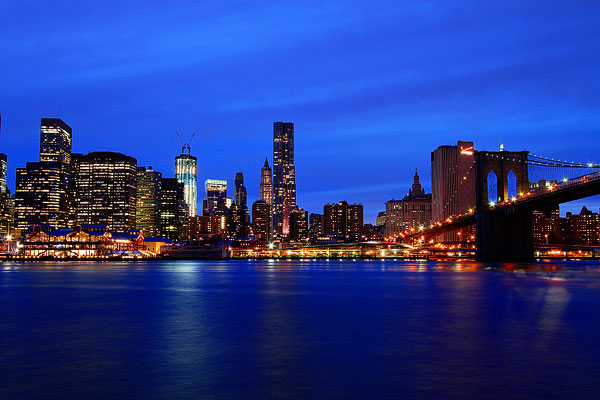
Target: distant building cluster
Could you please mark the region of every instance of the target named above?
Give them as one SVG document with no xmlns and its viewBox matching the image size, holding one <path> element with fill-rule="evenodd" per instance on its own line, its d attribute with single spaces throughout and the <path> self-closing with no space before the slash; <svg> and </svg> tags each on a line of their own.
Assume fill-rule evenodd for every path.
<svg viewBox="0 0 600 400">
<path fill-rule="evenodd" d="M 539 211 L 534 211 L 533 216 L 533 235 L 534 243 L 539 244 L 591 245 L 600 245 L 600 217 L 599 213 L 594 213 L 585 206 L 581 209 L 580 214 L 566 213 L 566 217 L 560 217 L 558 207 L 547 212 Z"/>
<path fill-rule="evenodd" d="M 204 181 L 202 202 L 198 202 L 198 162 L 191 150 L 191 143 L 182 143 L 181 154 L 174 156 L 174 177 L 168 177 L 149 166 L 139 166 L 135 157 L 115 152 L 95 151 L 84 154 L 72 152 L 73 130 L 61 119 L 41 118 L 39 159 L 16 169 L 16 186 L 12 197 L 6 183 L 7 155 L 0 152 L 0 234 L 9 241 L 20 236 L 32 255 L 65 253 L 101 256 L 108 251 L 135 251 L 147 248 L 157 249 L 165 243 L 218 242 L 241 248 L 275 248 L 314 245 L 325 245 L 364 241 L 395 242 L 404 234 L 439 225 L 457 215 L 472 213 L 478 201 L 493 203 L 500 198 L 509 200 L 515 191 L 532 192 L 552 187 L 557 181 L 528 182 L 526 164 L 518 161 L 527 158 L 527 152 L 503 152 L 497 164 L 489 165 L 488 183 L 496 172 L 502 175 L 504 183 L 493 186 L 485 199 L 476 198 L 475 160 L 483 153 L 475 151 L 473 142 L 459 141 L 455 146 L 442 145 L 431 153 L 431 193 L 426 193 L 416 169 L 411 187 L 402 198 L 388 200 L 373 224 L 364 224 L 363 205 L 342 201 L 325 204 L 322 213 L 310 213 L 297 204 L 293 122 L 273 122 L 272 169 L 267 156 L 261 169 L 258 199 L 250 204 L 243 172 L 236 172 L 231 189 L 227 180 L 211 178 Z M 584 208 L 579 215 L 568 214 L 561 219 L 558 209 L 535 211 L 532 218 L 533 240 L 536 244 L 563 244 L 600 245 L 600 215 Z M 475 226 L 464 226 L 459 229 L 439 234 L 432 243 L 474 243 Z M 520 169 L 515 177 L 515 165 L 526 165 Z M 514 188 L 509 186 L 513 174 Z M 506 156 L 512 163 L 502 161 Z"/>
<path fill-rule="evenodd" d="M 206 179 L 204 183 L 204 197 L 198 210 L 198 181 L 197 158 L 191 153 L 191 143 L 182 143 L 182 152 L 174 158 L 174 177 L 167 177 L 150 166 L 140 166 L 134 157 L 116 152 L 96 151 L 85 154 L 72 153 L 73 130 L 61 119 L 41 118 L 39 160 L 27 163 L 25 167 L 17 168 L 15 193 L 11 196 L 6 185 L 7 156 L 0 153 L 0 228 L 4 236 L 27 236 L 27 244 L 57 240 L 63 243 L 77 242 L 82 237 L 96 238 L 91 243 L 122 235 L 134 235 L 139 242 L 137 231 L 145 241 L 158 238 L 182 243 L 216 239 L 234 241 L 243 246 L 247 242 L 306 244 L 322 241 L 340 242 L 360 240 L 363 229 L 363 205 L 343 202 L 324 205 L 323 214 L 310 214 L 297 205 L 294 153 L 294 124 L 290 122 L 273 122 L 273 169 L 267 157 L 261 170 L 260 197 L 249 207 L 243 172 L 239 172 L 235 175 L 232 195 L 228 195 L 228 181 L 223 179 Z"/>
</svg>

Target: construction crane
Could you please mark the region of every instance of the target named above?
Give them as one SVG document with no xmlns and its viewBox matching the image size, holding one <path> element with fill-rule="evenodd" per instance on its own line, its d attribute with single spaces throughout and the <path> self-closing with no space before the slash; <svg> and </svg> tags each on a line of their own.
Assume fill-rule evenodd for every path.
<svg viewBox="0 0 600 400">
<path fill-rule="evenodd" d="M 192 134 L 190 139 L 188 143 L 184 143 L 178 131 L 176 129 L 176 133 L 182 147 L 182 154 L 185 154 L 185 150 L 187 149 L 187 154 L 191 154 L 191 145 L 193 141 L 195 134 L 195 132 Z"/>
</svg>

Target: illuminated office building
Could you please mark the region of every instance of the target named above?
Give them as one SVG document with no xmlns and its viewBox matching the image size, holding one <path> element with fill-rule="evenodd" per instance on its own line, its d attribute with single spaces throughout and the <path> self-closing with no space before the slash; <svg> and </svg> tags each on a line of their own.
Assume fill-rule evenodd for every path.
<svg viewBox="0 0 600 400">
<path fill-rule="evenodd" d="M 260 200 L 264 201 L 270 205 L 273 203 L 273 184 L 272 171 L 268 164 L 268 160 L 269 159 L 265 158 L 265 163 L 261 170 L 260 196 Z"/>
<path fill-rule="evenodd" d="M 252 226 L 254 234 L 259 240 L 268 241 L 271 239 L 271 206 L 264 200 L 258 200 L 253 203 L 252 208 Z"/>
<path fill-rule="evenodd" d="M 22 230 L 36 224 L 47 225 L 57 228 L 65 228 L 67 224 L 68 208 L 67 194 L 70 181 L 70 174 L 61 161 L 54 162 L 28 162 L 25 168 L 16 168 L 16 184 L 15 193 L 13 197 L 15 206 L 15 227 Z"/>
<path fill-rule="evenodd" d="M 324 235 L 343 236 L 347 239 L 352 240 L 357 240 L 361 238 L 363 227 L 363 204 L 349 204 L 345 201 L 334 204 L 327 204 L 324 206 L 323 221 L 323 231 Z"/>
<path fill-rule="evenodd" d="M 231 205 L 230 200 L 227 196 L 227 180 L 207 179 L 205 182 L 205 190 L 204 199 L 202 203 L 203 207 L 202 212 L 203 216 L 210 216 L 215 215 L 215 210 L 220 202 L 227 208 Z"/>
<path fill-rule="evenodd" d="M 191 155 L 191 151 L 189 145 L 187 145 L 182 148 L 182 153 L 175 158 L 175 176 L 178 181 L 184 185 L 184 199 L 188 207 L 189 216 L 197 216 L 197 158 Z"/>
<path fill-rule="evenodd" d="M 40 132 L 40 149 L 39 160 L 42 162 L 60 162 L 69 165 L 71 161 L 72 128 L 60 119 L 50 118 L 42 118 Z"/>
<path fill-rule="evenodd" d="M 120 232 L 126 232 L 136 227 L 137 173 L 137 159 L 120 153 L 110 152 L 91 152 L 86 155 L 76 156 L 79 160 L 78 172 L 75 178 L 76 182 L 76 207 L 78 224 L 95 225 L 107 225 L 113 230 Z"/>
<path fill-rule="evenodd" d="M 290 224 L 289 239 L 296 241 L 304 240 L 308 238 L 308 230 L 309 226 L 308 216 L 308 212 L 303 210 L 302 208 L 296 207 L 290 214 Z"/>
<path fill-rule="evenodd" d="M 316 213 L 311 213 L 309 217 L 309 235 L 311 239 L 315 239 L 323 235 L 323 215 Z"/>
<path fill-rule="evenodd" d="M 185 199 L 184 188 L 184 184 L 179 182 L 177 178 L 162 178 L 161 183 L 161 237 L 176 240 L 187 240 L 188 236 L 188 223 L 189 213 Z"/>
<path fill-rule="evenodd" d="M 247 191 L 244 185 L 244 178 L 242 172 L 238 172 L 235 177 L 234 184 L 234 205 L 245 206 L 247 205 Z"/>
<path fill-rule="evenodd" d="M 273 218 L 274 234 L 286 236 L 289 234 L 289 217 L 290 213 L 296 206 L 296 188 L 294 158 L 294 124 L 291 122 L 274 122 L 273 157 Z"/>
<path fill-rule="evenodd" d="M 156 237 L 160 236 L 161 230 L 161 204 L 162 200 L 161 196 L 162 174 L 151 167 L 147 169 L 143 167 L 138 167 L 137 174 L 137 197 L 136 220 L 136 228 L 141 229 L 145 237 Z"/>
<path fill-rule="evenodd" d="M 418 174 L 415 170 L 414 181 L 412 187 L 407 195 L 401 200 L 391 200 L 386 202 L 385 221 L 385 236 L 389 237 L 397 235 L 407 229 L 413 228 L 417 229 L 421 227 L 428 227 L 432 224 L 431 199 L 431 194 L 426 194 L 420 183 Z"/>
</svg>

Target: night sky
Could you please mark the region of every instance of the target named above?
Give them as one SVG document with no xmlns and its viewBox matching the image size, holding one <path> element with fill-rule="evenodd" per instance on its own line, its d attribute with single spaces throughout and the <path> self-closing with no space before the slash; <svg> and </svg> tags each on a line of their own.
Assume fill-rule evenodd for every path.
<svg viewBox="0 0 600 400">
<path fill-rule="evenodd" d="M 272 122 L 278 120 L 295 122 L 298 205 L 312 212 L 322 212 L 322 204 L 344 200 L 364 203 L 366 222 L 372 222 L 387 200 L 406 195 L 417 167 L 426 190 L 430 191 L 430 152 L 441 144 L 455 144 L 457 140 L 473 140 L 478 150 L 498 150 L 501 140 L 508 150 L 521 150 L 562 159 L 600 163 L 600 1 L 405 2 L 395 1 L 245 1 L 120 1 L 80 2 L 4 0 L 0 3 L 0 111 L 2 115 L 1 151 L 9 156 L 9 188 L 14 191 L 15 169 L 38 159 L 40 117 L 60 117 L 73 128 L 73 152 L 116 151 L 137 157 L 138 165 L 152 166 L 168 178 L 174 174 L 174 158 L 181 150 L 175 130 L 187 138 L 196 130 L 192 151 L 199 161 L 199 202 L 206 178 L 228 179 L 231 195 L 235 172 L 244 172 L 250 203 L 258 198 L 260 171 L 266 155 L 272 165 Z M 600 199 L 594 197 L 570 206 L 577 212 L 585 203 L 598 212 Z"/>
</svg>

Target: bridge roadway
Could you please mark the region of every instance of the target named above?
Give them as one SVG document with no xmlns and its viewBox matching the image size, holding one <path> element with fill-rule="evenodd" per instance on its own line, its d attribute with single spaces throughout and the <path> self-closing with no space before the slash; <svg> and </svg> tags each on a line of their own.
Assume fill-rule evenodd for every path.
<svg viewBox="0 0 600 400">
<path fill-rule="evenodd" d="M 405 240 L 422 238 L 427 240 L 443 233 L 474 225 L 477 225 L 478 251 L 481 246 L 496 247 L 504 248 L 500 254 L 511 253 L 511 245 L 521 245 L 513 242 L 517 240 L 526 241 L 524 252 L 518 252 L 514 259 L 527 258 L 533 258 L 533 248 L 531 226 L 531 213 L 535 210 L 545 210 L 560 204 L 600 194 L 600 171 L 562 182 L 535 191 L 522 194 L 497 204 L 491 205 L 482 210 L 471 210 L 467 213 L 454 216 L 425 229 L 405 232 L 401 235 Z M 485 229 L 486 236 L 489 231 L 497 231 L 486 243 L 479 239 Z M 510 233 L 516 234 L 511 242 Z M 487 257 L 477 257 L 483 261 Z M 532 239 L 527 239 L 530 235 Z"/>
</svg>

